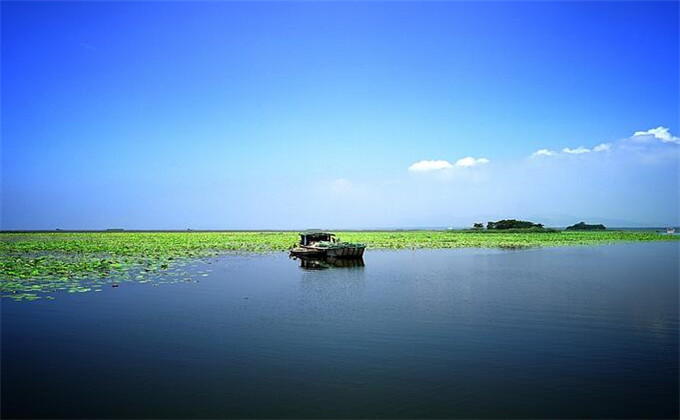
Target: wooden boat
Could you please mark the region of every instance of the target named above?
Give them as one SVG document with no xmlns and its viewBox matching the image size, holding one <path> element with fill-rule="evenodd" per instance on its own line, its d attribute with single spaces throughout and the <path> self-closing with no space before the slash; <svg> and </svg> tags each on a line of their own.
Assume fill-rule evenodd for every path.
<svg viewBox="0 0 680 420">
<path fill-rule="evenodd" d="M 309 230 L 300 233 L 300 243 L 290 250 L 292 256 L 303 256 L 316 257 L 320 256 L 334 258 L 346 258 L 351 259 L 362 258 L 366 246 L 363 244 L 357 244 L 339 241 L 333 233 L 316 230 Z"/>
<path fill-rule="evenodd" d="M 365 245 L 348 244 L 337 247 L 329 247 L 326 251 L 326 256 L 333 258 L 349 258 L 353 259 L 362 257 L 365 249 Z"/>
</svg>

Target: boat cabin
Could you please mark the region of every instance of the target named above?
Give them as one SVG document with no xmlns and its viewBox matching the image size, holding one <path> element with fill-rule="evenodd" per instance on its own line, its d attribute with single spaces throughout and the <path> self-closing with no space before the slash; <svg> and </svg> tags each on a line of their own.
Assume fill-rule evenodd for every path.
<svg viewBox="0 0 680 420">
<path fill-rule="evenodd" d="M 300 233 L 300 245 L 310 245 L 317 242 L 324 241 L 330 242 L 332 243 L 336 242 L 335 234 L 328 232 L 317 230 L 308 230 Z"/>
</svg>

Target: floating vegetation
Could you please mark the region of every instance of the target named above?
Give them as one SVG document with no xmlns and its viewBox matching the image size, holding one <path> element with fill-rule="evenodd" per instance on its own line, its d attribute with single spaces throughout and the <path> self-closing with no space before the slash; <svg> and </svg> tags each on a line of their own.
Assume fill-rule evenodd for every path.
<svg viewBox="0 0 680 420">
<path fill-rule="evenodd" d="M 75 293 L 96 292 L 128 282 L 158 284 L 162 283 L 193 281 L 208 276 L 209 272 L 192 270 L 187 265 L 199 259 L 209 262 L 211 257 L 230 252 L 258 253 L 287 250 L 299 239 L 296 232 L 87 232 L 77 233 L 55 232 L 51 233 L 0 233 L 0 294 L 4 297 L 28 301 L 52 296 L 60 292 Z M 549 234 L 530 232 L 421 231 L 393 231 L 389 232 L 339 232 L 337 236 L 345 241 L 365 243 L 371 249 L 469 248 L 476 247 L 515 249 L 546 246 L 589 245 L 636 241 L 680 240 L 680 236 L 641 231 L 567 232 Z"/>
</svg>

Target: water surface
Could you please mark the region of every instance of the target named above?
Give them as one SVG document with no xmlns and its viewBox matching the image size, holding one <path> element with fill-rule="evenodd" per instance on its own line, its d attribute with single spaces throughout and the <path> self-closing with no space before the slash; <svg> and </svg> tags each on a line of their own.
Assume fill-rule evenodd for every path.
<svg viewBox="0 0 680 420">
<path fill-rule="evenodd" d="M 205 266 L 213 272 L 196 283 L 160 285 L 126 284 L 97 293 L 57 295 L 55 300 L 28 302 L 2 301 L 2 417 L 79 418 L 204 418 L 227 417 L 442 418 L 463 417 L 674 418 L 678 416 L 678 285 L 680 244 L 671 242 L 507 251 L 474 249 L 401 251 L 366 251 L 365 266 L 309 270 L 281 254 L 222 257 Z"/>
</svg>

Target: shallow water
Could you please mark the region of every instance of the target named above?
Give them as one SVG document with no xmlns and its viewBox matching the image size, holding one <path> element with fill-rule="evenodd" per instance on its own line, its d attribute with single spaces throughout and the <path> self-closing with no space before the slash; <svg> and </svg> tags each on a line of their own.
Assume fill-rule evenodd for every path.
<svg viewBox="0 0 680 420">
<path fill-rule="evenodd" d="M 365 266 L 308 270 L 283 255 L 226 256 L 195 270 L 213 270 L 199 282 L 161 285 L 126 284 L 97 293 L 56 295 L 56 299 L 30 302 L 2 301 L 2 417 L 83 418 L 339 417 L 344 418 L 558 417 L 673 418 L 678 416 L 679 243 L 646 243 L 590 247 L 552 248 L 509 251 L 475 249 L 366 252 Z"/>
</svg>

